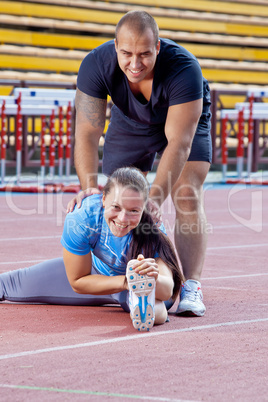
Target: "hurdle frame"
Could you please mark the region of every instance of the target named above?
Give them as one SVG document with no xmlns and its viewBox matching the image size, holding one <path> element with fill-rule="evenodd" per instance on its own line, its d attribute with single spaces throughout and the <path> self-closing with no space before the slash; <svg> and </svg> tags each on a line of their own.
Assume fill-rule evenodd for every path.
<svg viewBox="0 0 268 402">
<path fill-rule="evenodd" d="M 211 89 L 211 111 L 212 115 L 211 124 L 212 148 L 212 164 L 221 165 L 222 161 L 221 134 L 221 128 L 222 110 L 225 110 L 228 115 L 230 110 L 230 118 L 228 122 L 231 126 L 232 135 L 228 138 L 236 138 L 237 132 L 235 125 L 236 121 L 232 117 L 232 113 L 237 113 L 238 110 L 226 108 L 222 99 L 221 96 L 238 96 L 244 98 L 245 102 L 249 101 L 250 97 L 253 92 L 255 102 L 262 102 L 264 98 L 268 98 L 268 88 L 263 89 L 261 88 L 254 88 L 248 87 L 248 89 L 239 90 L 241 89 Z M 264 154 L 267 150 L 266 145 L 268 129 L 268 121 L 261 118 L 253 119 L 252 123 L 254 132 L 256 133 L 253 139 L 252 146 L 252 153 L 251 172 L 257 172 L 260 165 L 268 166 L 268 157 Z M 228 164 L 235 166 L 236 164 L 236 155 L 232 156 L 230 152 L 229 152 L 228 159 Z M 236 150 L 229 146 L 229 151 L 234 151 Z M 262 146 L 260 146 L 259 142 L 260 138 L 262 141 Z M 247 152 L 245 158 L 248 164 Z"/>
</svg>

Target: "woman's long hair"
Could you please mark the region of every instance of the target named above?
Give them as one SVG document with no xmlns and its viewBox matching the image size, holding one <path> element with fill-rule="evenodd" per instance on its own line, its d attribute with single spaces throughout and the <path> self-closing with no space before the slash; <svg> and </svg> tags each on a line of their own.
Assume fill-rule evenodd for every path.
<svg viewBox="0 0 268 402">
<path fill-rule="evenodd" d="M 179 264 L 174 247 L 168 236 L 161 231 L 153 221 L 150 213 L 144 211 L 140 223 L 133 231 L 133 240 L 130 247 L 129 253 L 131 258 L 136 258 L 140 254 L 150 257 L 157 254 L 158 258 L 162 259 L 172 272 L 174 284 L 172 299 L 175 301 L 180 290 L 183 279 L 183 275 L 181 270 Z"/>
<path fill-rule="evenodd" d="M 183 276 L 179 264 L 174 247 L 169 239 L 157 226 L 153 221 L 151 214 L 145 208 L 138 226 L 133 231 L 133 240 L 131 243 L 128 253 L 128 259 L 136 259 L 139 254 L 143 254 L 146 258 L 153 258 L 156 254 L 169 268 L 173 275 L 174 285 L 172 299 L 175 300 L 180 290 L 181 284 L 183 280 Z M 145 203 L 147 203 L 149 194 L 149 185 L 145 177 L 139 169 L 132 167 L 118 168 L 109 178 L 103 190 L 104 195 L 108 194 L 116 184 L 133 190 L 143 194 Z"/>
</svg>

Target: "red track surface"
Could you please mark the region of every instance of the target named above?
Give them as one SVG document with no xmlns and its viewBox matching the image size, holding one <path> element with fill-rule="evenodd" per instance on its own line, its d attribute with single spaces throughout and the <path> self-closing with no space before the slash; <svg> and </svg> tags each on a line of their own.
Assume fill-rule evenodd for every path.
<svg viewBox="0 0 268 402">
<path fill-rule="evenodd" d="M 205 266 L 202 278 L 202 284 L 207 312 L 203 318 L 176 317 L 174 313 L 176 306 L 171 310 L 169 323 L 154 328 L 147 334 L 135 332 L 128 315 L 118 307 L 84 307 L 12 304 L 0 302 L 0 400 L 4 402 L 25 401 L 129 401 L 134 400 L 157 401 L 267 401 L 268 368 L 267 363 L 268 301 L 267 295 L 268 281 L 267 257 L 268 241 L 268 187 L 225 186 L 205 191 L 205 201 L 208 220 L 209 241 Z M 52 194 L 17 195 L 4 193 L 0 198 L 1 229 L 0 236 L 1 257 L 0 272 L 32 265 L 38 261 L 61 256 L 60 237 L 65 214 L 64 209 L 72 195 Z M 165 203 L 164 220 L 172 227 L 174 215 L 169 200 Z"/>
</svg>

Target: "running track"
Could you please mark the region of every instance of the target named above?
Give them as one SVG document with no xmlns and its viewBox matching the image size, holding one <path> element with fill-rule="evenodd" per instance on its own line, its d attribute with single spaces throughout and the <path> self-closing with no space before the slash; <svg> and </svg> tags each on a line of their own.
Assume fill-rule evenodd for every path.
<svg viewBox="0 0 268 402">
<path fill-rule="evenodd" d="M 52 306 L 44 305 L 23 305 L 8 303 L 0 303 L 0 400 L 4 402 L 25 401 L 140 401 L 268 401 L 267 389 L 268 377 L 267 357 L 268 311 L 268 271 L 267 267 L 268 247 L 268 187 L 218 186 L 208 185 L 204 195 L 208 221 L 209 242 L 202 283 L 207 313 L 203 318 L 176 317 L 174 313 L 176 305 L 170 314 L 170 322 L 162 326 L 156 326 L 148 333 L 138 333 L 133 328 L 128 315 L 117 306 L 93 307 Z M 0 195 L 0 245 L 1 251 L 0 272 L 32 265 L 40 261 L 62 255 L 60 240 L 66 205 L 72 194 L 18 195 L 8 193 Z M 171 202 L 166 200 L 163 218 L 171 232 L 174 214 Z"/>
</svg>

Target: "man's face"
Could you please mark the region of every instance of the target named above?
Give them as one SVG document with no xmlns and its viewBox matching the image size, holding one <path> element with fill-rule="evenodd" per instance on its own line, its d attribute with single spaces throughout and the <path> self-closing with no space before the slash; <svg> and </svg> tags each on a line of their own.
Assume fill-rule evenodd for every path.
<svg viewBox="0 0 268 402">
<path fill-rule="evenodd" d="M 117 54 L 119 66 L 125 74 L 130 82 L 134 84 L 140 82 L 145 79 L 149 79 L 153 78 L 156 59 L 160 48 L 160 40 L 156 47 L 155 40 L 152 30 L 149 28 L 141 35 L 126 25 L 123 25 L 119 31 L 117 41 L 115 39 L 115 46 Z"/>
</svg>

